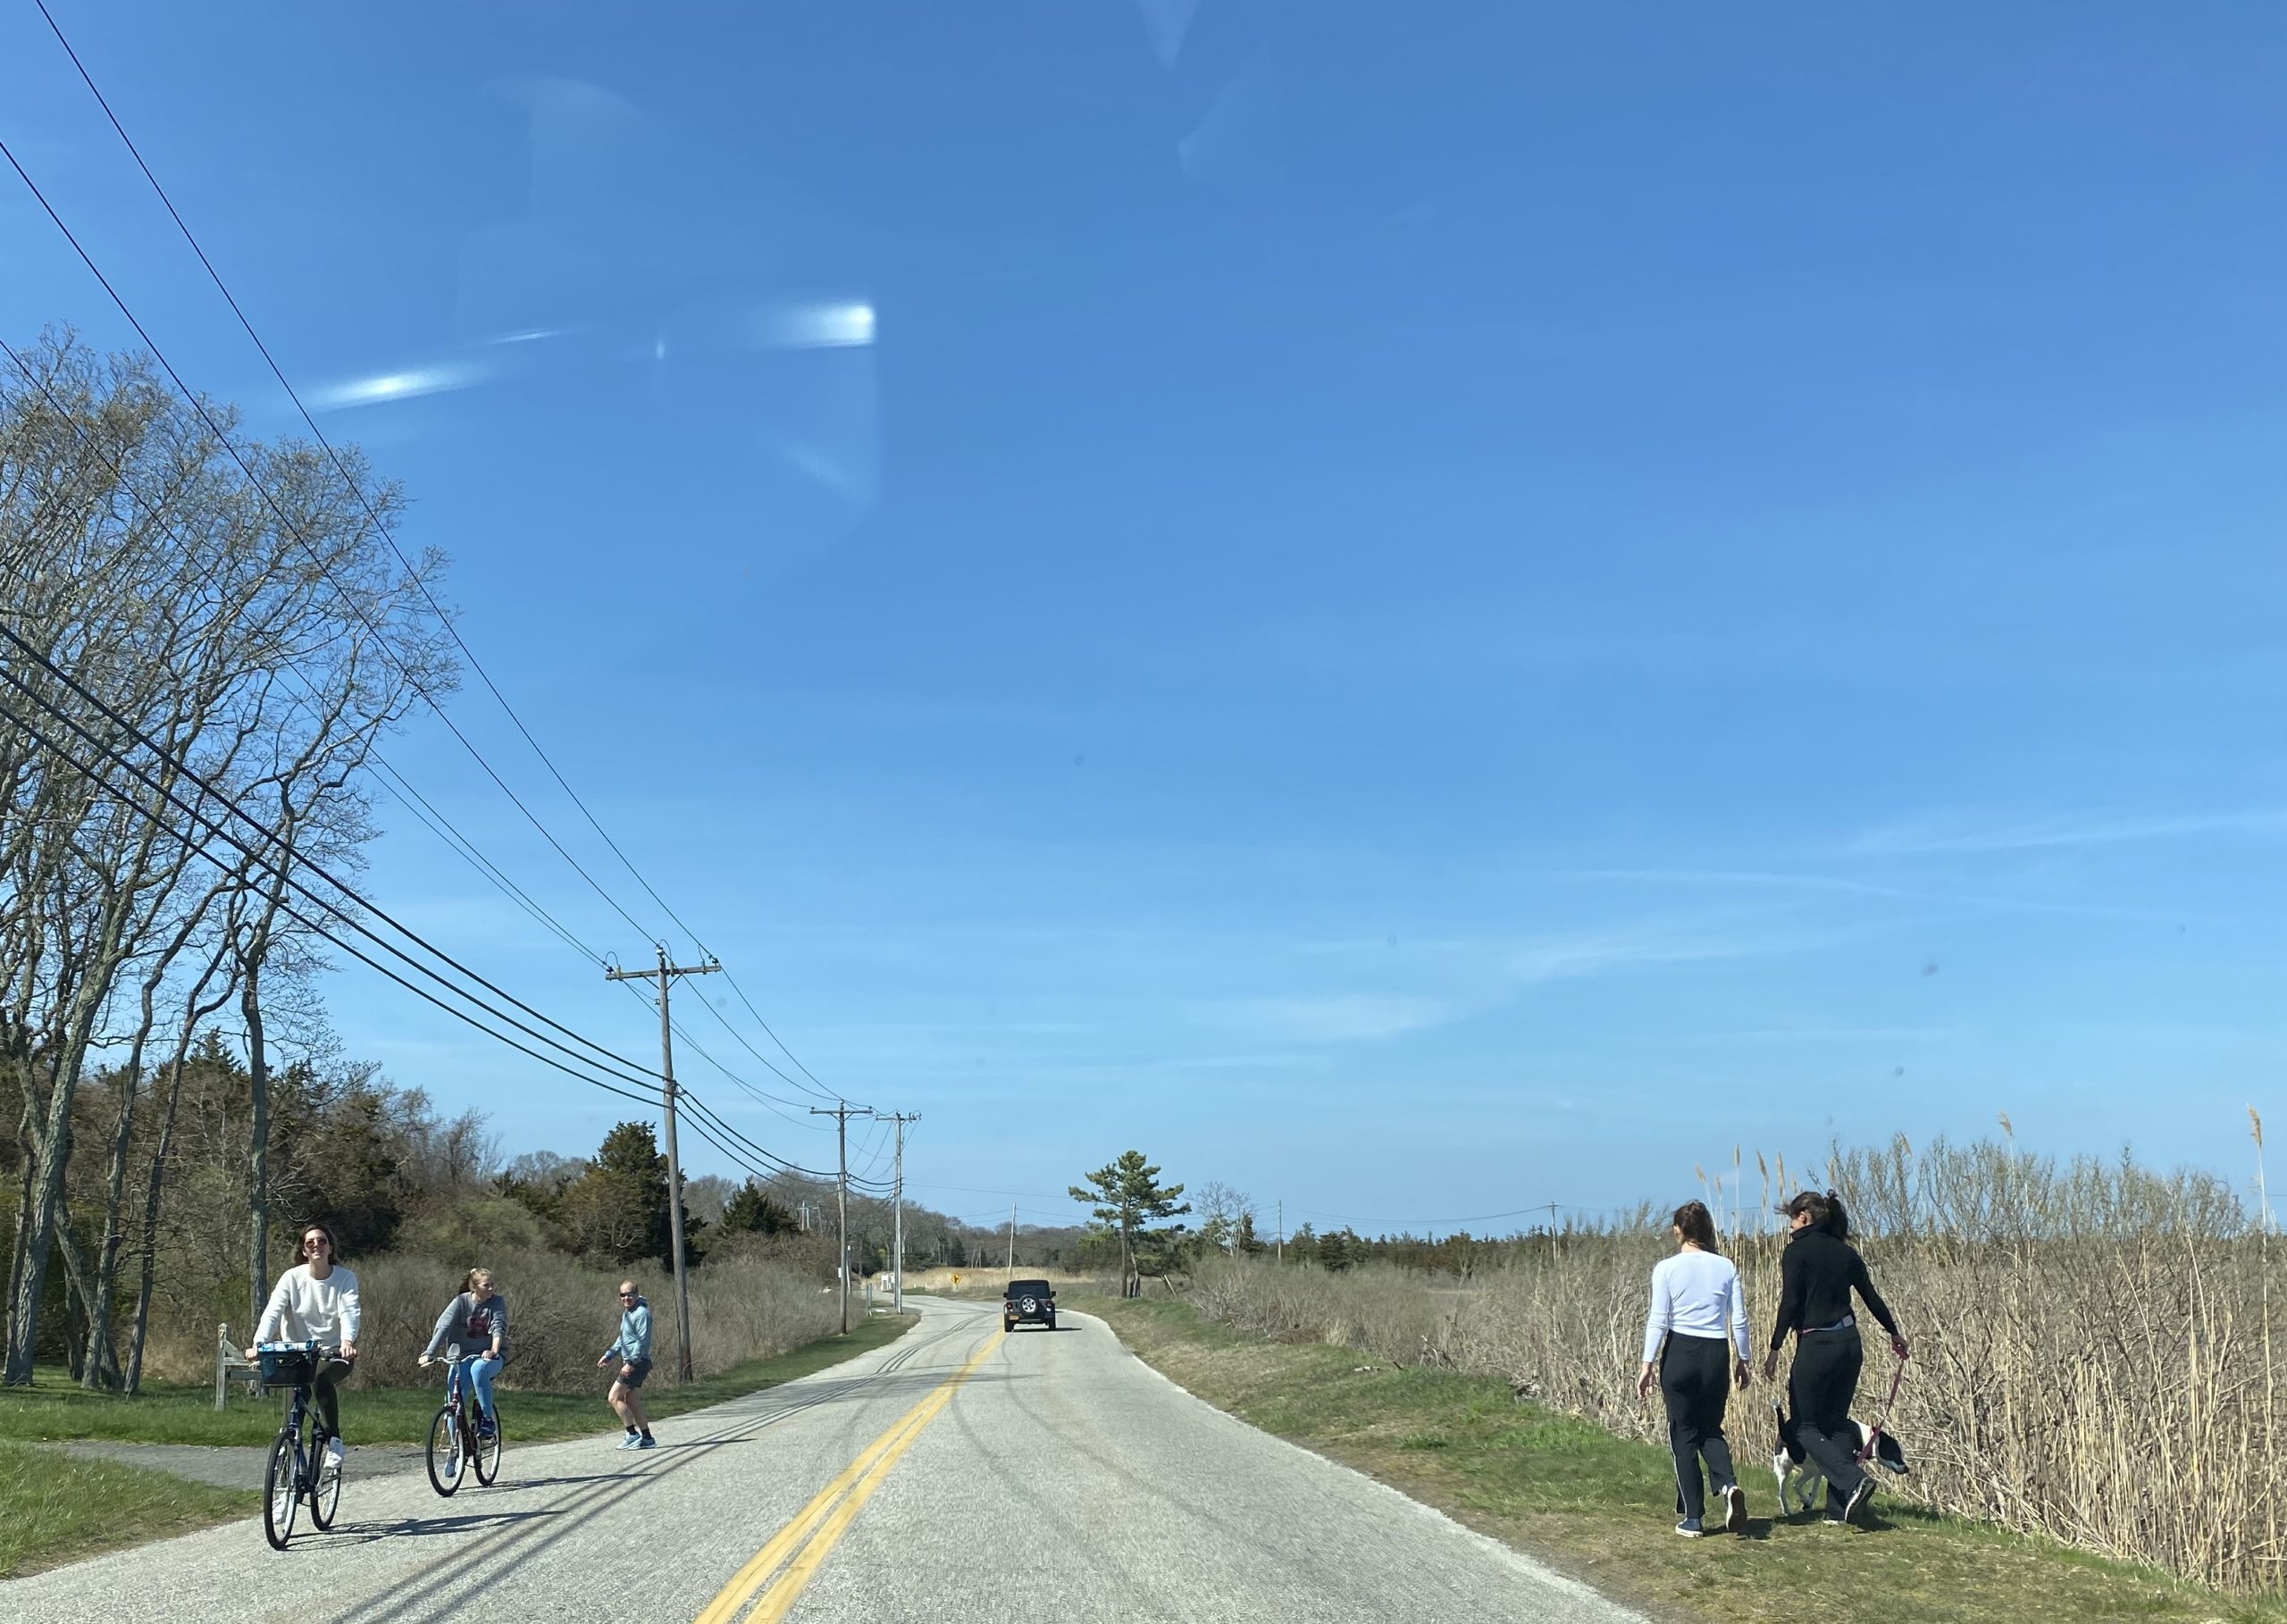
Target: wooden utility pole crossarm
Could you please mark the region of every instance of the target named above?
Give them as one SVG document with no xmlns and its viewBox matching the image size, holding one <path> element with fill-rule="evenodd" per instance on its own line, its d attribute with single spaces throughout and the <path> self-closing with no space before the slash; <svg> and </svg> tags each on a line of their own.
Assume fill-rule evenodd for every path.
<svg viewBox="0 0 2287 1624">
<path fill-rule="evenodd" d="M 605 967 L 607 981 L 656 981 L 660 1024 L 665 1134 L 669 1197 L 672 1264 L 677 1307 L 679 1379 L 687 1383 L 692 1379 L 691 1340 L 677 1131 L 677 1089 L 673 1072 L 669 987 L 674 977 L 718 972 L 721 965 L 714 961 L 692 967 L 673 967 L 663 945 L 658 947 L 657 970 L 632 971 Z"/>
</svg>

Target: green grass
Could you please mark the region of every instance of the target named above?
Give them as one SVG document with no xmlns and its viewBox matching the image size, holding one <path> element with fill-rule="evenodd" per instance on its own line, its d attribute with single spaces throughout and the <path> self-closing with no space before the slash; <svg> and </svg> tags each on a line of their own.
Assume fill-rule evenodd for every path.
<svg viewBox="0 0 2287 1624">
<path fill-rule="evenodd" d="M 96 1439 L 163 1444 L 256 1446 L 266 1444 L 278 1428 L 284 1401 L 281 1395 L 250 1400 L 236 1386 L 224 1411 L 213 1409 L 213 1387 L 148 1383 L 135 1398 L 79 1389 L 61 1369 L 41 1368 L 29 1388 L 0 1389 L 0 1439 L 21 1442 Z M 848 1337 L 831 1336 L 775 1356 L 745 1362 L 686 1385 L 647 1385 L 643 1391 L 648 1411 L 658 1420 L 770 1387 L 842 1361 L 901 1336 L 914 1321 L 876 1315 L 854 1323 Z M 524 1392 L 503 1386 L 499 1400 L 511 1443 L 534 1443 L 591 1435 L 619 1427 L 604 1400 L 608 1374 L 599 1369 L 593 1390 L 576 1394 Z M 443 1395 L 444 1374 L 439 1369 L 430 1385 L 407 1388 L 356 1388 L 344 1394 L 344 1432 L 352 1443 L 416 1443 L 423 1439 Z"/>
<path fill-rule="evenodd" d="M 2015 1624 L 2029 1619 L 2073 1619 L 2077 1624 L 2287 1624 L 2287 1603 L 2227 1597 L 2048 1543 L 1927 1513 L 1895 1496 L 1879 1496 L 1868 1527 L 1848 1530 L 1772 1520 L 1775 1499 L 1752 1408 L 1733 1438 L 1754 1515 L 1748 1536 L 1684 1541 L 1672 1536 L 1673 1476 L 1665 1450 L 1619 1438 L 1589 1423 L 1514 1401 L 1503 1382 L 1437 1370 L 1376 1369 L 1352 1349 L 1267 1343 L 1201 1322 L 1188 1305 L 1163 1299 L 1090 1302 L 1137 1354 L 1199 1396 L 1252 1424 L 1363 1470 L 1659 1618 L 1707 1624 L 1748 1618 L 1881 1616 L 1889 1624 Z"/>
<path fill-rule="evenodd" d="M 254 1491 L 229 1490 L 197 1484 L 161 1472 L 87 1460 L 16 1443 L 0 1442 L 0 1578 L 14 1577 L 106 1549 L 171 1535 L 251 1513 L 258 1508 L 261 1496 Z"/>
</svg>

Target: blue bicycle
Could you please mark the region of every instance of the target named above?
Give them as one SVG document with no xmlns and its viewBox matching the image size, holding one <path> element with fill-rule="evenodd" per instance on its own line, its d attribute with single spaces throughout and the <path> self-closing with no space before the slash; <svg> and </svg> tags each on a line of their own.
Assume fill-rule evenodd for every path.
<svg viewBox="0 0 2287 1624">
<path fill-rule="evenodd" d="M 301 1505 L 307 1503 L 313 1525 L 323 1532 L 333 1524 L 341 1494 L 341 1474 L 324 1459 L 326 1437 L 311 1402 L 311 1388 L 324 1361 L 339 1355 L 338 1346 L 304 1342 L 264 1344 L 255 1349 L 259 1378 L 264 1388 L 289 1387 L 291 1395 L 284 1420 L 269 1452 L 265 1478 L 264 1513 L 265 1536 L 275 1550 L 285 1551 Z"/>
<path fill-rule="evenodd" d="M 452 1495 L 465 1480 L 465 1471 L 473 1465 L 478 1482 L 488 1486 L 495 1481 L 505 1445 L 495 1395 L 494 1413 L 483 1418 L 490 1430 L 482 1430 L 464 1399 L 460 1356 L 448 1352 L 448 1388 L 446 1401 L 434 1418 L 429 1432 L 426 1456 L 428 1476 L 435 1492 L 443 1496 Z"/>
</svg>

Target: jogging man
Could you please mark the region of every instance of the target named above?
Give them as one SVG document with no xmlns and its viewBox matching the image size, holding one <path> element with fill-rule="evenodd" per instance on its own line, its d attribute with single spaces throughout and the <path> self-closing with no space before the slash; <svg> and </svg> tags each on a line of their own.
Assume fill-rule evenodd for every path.
<svg viewBox="0 0 2287 1624">
<path fill-rule="evenodd" d="M 617 1359 L 621 1364 L 609 1392 L 609 1402 L 626 1429 L 621 1449 L 649 1449 L 657 1447 L 639 1392 L 650 1369 L 651 1321 L 648 1302 L 639 1294 L 633 1280 L 622 1280 L 619 1288 L 621 1322 L 617 1338 L 597 1361 L 599 1369 Z"/>
</svg>

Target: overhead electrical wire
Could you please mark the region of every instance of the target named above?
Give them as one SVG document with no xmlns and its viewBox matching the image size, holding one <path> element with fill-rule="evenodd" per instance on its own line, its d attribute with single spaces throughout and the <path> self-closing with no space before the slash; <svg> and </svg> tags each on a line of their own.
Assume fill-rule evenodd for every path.
<svg viewBox="0 0 2287 1624">
<path fill-rule="evenodd" d="M 836 1176 L 832 1171 L 804 1167 L 764 1148 L 739 1130 L 702 1099 L 678 1084 L 677 1098 L 679 1104 L 688 1106 L 716 1125 L 719 1130 L 733 1136 L 753 1153 L 783 1171 L 807 1177 L 833 1181 Z"/>
<path fill-rule="evenodd" d="M 1489 1214 L 1433 1218 L 1367 1218 L 1328 1212 L 1290 1206 L 1288 1211 L 1303 1217 L 1329 1219 L 1349 1225 L 1362 1224 L 1381 1226 L 1395 1224 L 1419 1224 L 1426 1226 L 1440 1226 L 1494 1221 L 1535 1215 L 1547 1215 L 1553 1210 L 1566 1212 L 1599 1212 L 1619 1209 L 1586 1208 L 1562 1203 L 1540 1202 L 1525 1208 Z"/>
<path fill-rule="evenodd" d="M 497 878 L 497 882 L 513 899 L 516 899 L 525 906 L 529 913 L 532 913 L 532 917 L 538 917 L 540 921 L 549 925 L 568 945 L 572 945 L 578 951 L 582 951 L 591 957 L 589 960 L 592 960 L 592 954 L 589 954 L 582 942 L 579 942 L 579 939 L 575 935 L 572 935 L 572 932 L 554 918 L 554 915 L 550 915 L 543 908 L 540 908 L 540 904 L 531 900 L 531 897 L 519 887 L 502 872 L 498 872 L 498 865 L 491 865 L 489 858 L 485 858 L 475 847 L 475 841 L 472 841 L 457 828 L 453 828 L 453 824 L 428 803 L 428 799 L 423 799 L 409 783 L 406 783 L 402 773 L 398 773 L 395 768 L 391 768 L 380 752 L 376 748 L 369 748 L 365 757 L 380 765 L 387 773 L 387 777 L 395 784 L 400 784 L 406 796 L 412 796 L 412 799 L 407 804 L 407 809 L 414 809 L 414 814 L 420 817 L 422 813 L 413 808 L 412 800 L 418 800 L 418 808 L 425 808 L 438 823 L 430 825 L 430 828 L 436 828 L 438 824 L 444 824 L 444 828 L 450 831 L 450 839 L 445 844 L 452 844 L 456 851 L 460 851 L 465 858 L 478 867 L 478 872 Z M 83 447 L 87 442 L 87 435 L 80 431 L 71 418 L 71 414 L 57 399 L 41 377 L 32 371 L 32 367 L 23 358 L 23 355 L 18 355 L 16 348 L 7 343 L 4 339 L 0 339 L 0 352 L 7 352 L 7 356 L 25 377 L 39 390 L 50 406 L 50 409 L 54 409 L 61 420 L 73 426 L 73 432 L 80 437 Z M 95 705 L 105 711 L 106 716 L 111 716 L 116 721 L 121 721 L 121 718 L 117 718 L 117 711 L 110 711 L 110 707 L 106 707 L 88 689 L 71 679 L 45 657 L 38 652 L 12 633 L 4 632 L 4 627 L 0 627 L 0 633 L 9 636 L 9 640 L 18 644 L 18 648 L 22 648 L 43 666 L 64 678 L 64 682 L 77 693 L 80 693 L 90 705 Z M 119 481 L 119 486 L 135 502 L 135 506 L 139 506 L 154 522 L 159 522 L 163 517 L 158 507 L 155 507 L 142 496 L 142 492 L 138 492 L 130 478 L 126 474 L 126 470 L 117 462 L 112 462 L 112 472 Z M 329 883 L 348 897 L 356 897 L 356 901 L 365 908 L 370 908 L 378 917 L 381 917 L 392 926 L 414 940 L 421 940 L 421 938 L 415 938 L 412 933 L 384 913 L 364 899 L 358 897 L 346 885 L 330 874 L 326 874 L 314 865 L 306 865 L 323 877 Z M 266 842 L 272 839 L 267 825 L 263 825 L 260 819 L 255 819 L 235 803 L 230 803 L 218 791 L 214 791 L 207 784 L 204 784 L 204 780 L 197 780 L 197 775 L 193 775 L 185 767 L 185 775 L 197 783 L 201 788 L 201 794 L 213 794 L 217 799 L 217 803 L 224 803 L 244 821 L 257 829 Z M 302 674 L 302 670 L 291 661 L 279 661 L 279 670 L 283 670 L 283 673 L 293 673 L 297 679 L 301 679 L 305 689 L 310 689 L 309 695 L 312 702 L 318 702 L 318 696 L 309 683 L 309 680 Z M 436 950 L 426 942 L 420 942 L 429 951 L 433 951 L 440 958 L 444 958 L 473 979 L 477 979 L 487 986 L 491 986 L 489 981 L 482 981 L 482 976 L 475 976 L 473 970 L 466 970 L 466 966 L 461 966 L 449 958 L 441 950 Z M 595 1043 L 590 1043 L 590 1048 L 595 1048 L 607 1054 L 613 1054 L 613 1059 L 631 1066 L 636 1066 L 636 1061 L 626 1061 L 626 1059 L 603 1045 L 595 1045 Z M 138 734 L 138 739 L 147 748 L 152 748 L 164 757 L 164 752 L 158 748 L 158 744 L 141 734 Z M 526 1013 L 530 1013 L 541 1020 L 548 1020 L 544 1016 L 540 1016 L 540 1012 L 530 1007 L 524 1007 L 524 1004 L 519 1004 L 519 1009 L 526 1009 Z M 645 1070 L 648 1078 L 651 1075 L 658 1075 L 645 1066 L 638 1066 L 638 1070 Z M 503 997 L 510 997 L 506 991 L 501 991 L 501 988 L 490 988 Z M 557 1027 L 562 1032 L 569 1032 L 569 1027 Z M 588 1038 L 580 1038 L 584 1043 L 588 1043 Z M 39 515 L 34 515 L 34 519 L 39 518 Z M 440 829 L 440 838 L 444 836 Z M 517 1000 L 510 1000 L 510 1002 L 517 1002 Z M 641 997 L 640 992 L 637 997 Z"/>
<path fill-rule="evenodd" d="M 650 898 L 700 950 L 712 958 L 717 958 L 695 931 L 688 925 L 635 866 L 573 787 L 526 724 L 431 594 L 398 547 L 391 530 L 369 501 L 360 482 L 356 479 L 284 373 L 281 366 L 149 165 L 44 1 L 34 0 L 45 20 L 89 91 L 189 247 L 301 417 L 367 514 L 377 531 L 411 577 L 470 665 L 520 734 L 586 821 Z M 507 785 L 431 696 L 422 695 L 501 788 L 574 868 L 640 933 L 656 940 L 654 933 L 647 931 L 580 866 Z M 140 335 L 156 356 L 157 348 L 87 253 L 10 153 L 9 159 L 50 216 Z M 823 1098 L 835 1098 L 808 1070 L 765 1019 L 730 972 L 725 971 L 725 980 L 758 1025 Z M 182 389 L 182 381 L 169 364 L 168 373 Z M 759 1051 L 748 1045 L 758 1059 L 763 1058 Z M 804 1086 L 788 1076 L 789 1085 Z"/>
<path fill-rule="evenodd" d="M 602 961 L 603 958 L 533 899 L 424 797 L 387 759 L 377 745 L 371 745 L 365 758 L 380 769 L 386 787 L 434 834 L 590 965 Z M 0 339 L 0 348 L 85 448 L 102 454 L 48 385 L 13 346 Z M 138 490 L 121 462 L 104 456 L 121 490 L 156 523 L 166 524 L 165 516 Z M 775 1098 L 730 1070 L 678 1027 L 678 1034 L 731 1081 L 763 1102 Z M 301 681 L 313 704 L 318 701 L 314 687 L 292 660 L 281 660 L 279 668 Z M 778 1113 L 795 1126 L 815 1130 L 819 1125 Z M 639 1002 L 649 1003 L 632 984 L 622 984 Z M 71 483 L 75 490 L 87 468 L 85 464 Z"/>
<path fill-rule="evenodd" d="M 279 900 L 280 910 L 320 937 L 431 1004 L 510 1047 L 591 1085 L 656 1108 L 663 1101 L 648 1077 L 613 1070 L 549 1038 L 465 990 L 374 933 L 341 908 L 263 857 L 214 818 L 201 811 L 153 777 L 122 752 L 110 747 L 4 664 L 0 666 L 0 681 L 4 681 L 111 760 L 205 828 L 207 837 L 173 832 L 184 846 L 227 873 L 234 866 L 214 854 L 208 837 L 218 837 L 236 848 L 249 863 L 261 866 L 267 877 L 293 891 L 459 998 L 582 1065 L 616 1079 L 655 1089 L 651 1095 L 636 1094 L 533 1050 L 449 1004 L 387 967 L 289 902 Z M 616 1065 L 641 1074 L 642 1068 L 539 1013 L 442 953 L 311 862 L 304 865 L 360 907 L 366 908 L 418 945 L 546 1025 L 565 1033 Z M 110 785 L 102 770 L 82 761 L 35 722 L 9 709 L 0 709 L 9 721 L 42 746 L 52 757 L 97 784 Z M 60 672 L 0 623 L 0 634 L 53 672 Z M 247 816 L 233 803 L 201 783 L 201 791 L 244 819 Z M 170 758 L 167 765 L 197 783 L 196 776 Z"/>
<path fill-rule="evenodd" d="M 282 887 L 289 887 L 386 951 L 468 1001 L 483 1002 L 372 930 L 334 901 L 311 889 L 284 866 L 266 857 L 221 823 L 153 777 L 126 752 L 99 737 L 13 669 L 0 664 L 0 677 L 121 767 L 232 847 Z M 285 862 L 298 866 L 441 962 L 515 1008 L 616 1066 L 642 1075 L 630 1079 L 648 1084 L 659 1075 L 533 1009 L 428 942 L 313 860 L 289 855 Z M 257 832 L 265 847 L 282 845 L 276 836 L 231 798 L 95 695 L 0 620 L 0 637 L 66 686 L 208 799 Z M 540 1042 L 591 1066 L 599 1063 L 503 1014 L 502 1017 Z M 85 766 L 65 752 L 63 758 L 78 768 Z M 108 782 L 92 771 L 87 774 L 98 783 Z"/>
</svg>

